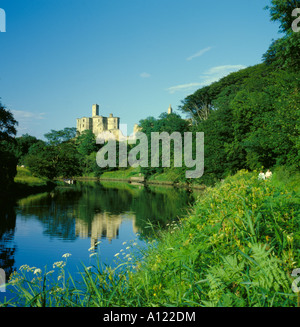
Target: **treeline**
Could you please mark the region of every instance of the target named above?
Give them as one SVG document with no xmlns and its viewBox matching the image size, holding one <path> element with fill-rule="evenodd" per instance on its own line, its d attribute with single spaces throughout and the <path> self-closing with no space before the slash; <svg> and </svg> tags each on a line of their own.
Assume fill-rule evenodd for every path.
<svg viewBox="0 0 300 327">
<path fill-rule="evenodd" d="M 291 26 L 293 19 L 291 12 L 297 5 L 300 9 L 300 1 L 273 0 L 269 8 L 272 20 L 280 22 L 280 30 L 283 34 L 282 38 L 272 42 L 268 50 L 263 56 L 264 62 L 231 74 L 212 84 L 198 90 L 184 99 L 180 108 L 181 112 L 188 114 L 193 122 L 193 130 L 205 132 L 205 167 L 204 180 L 211 181 L 222 178 L 241 169 L 253 169 L 268 168 L 285 165 L 292 171 L 300 168 L 300 112 L 299 108 L 300 100 L 300 78 L 299 74 L 300 66 L 300 34 L 292 31 Z"/>
<path fill-rule="evenodd" d="M 184 100 L 180 109 L 184 112 L 189 113 L 193 121 L 193 131 L 203 131 L 205 135 L 205 178 L 212 181 L 233 173 L 240 169 L 254 169 L 267 168 L 282 165 L 299 168 L 300 156 L 300 144 L 299 140 L 300 128 L 300 114 L 299 110 L 300 96 L 299 92 L 300 88 L 299 78 L 297 73 L 287 69 L 277 69 L 271 64 L 263 63 L 231 74 L 219 81 L 197 91 Z M 208 111 L 208 117 L 204 119 L 199 118 L 200 111 Z"/>
<path fill-rule="evenodd" d="M 300 112 L 299 108 L 300 98 L 300 80 L 298 74 L 300 67 L 300 33 L 293 32 L 291 28 L 291 14 L 296 5 L 300 8 L 300 1 L 272 0 L 269 8 L 272 20 L 279 21 L 283 37 L 273 42 L 263 57 L 263 63 L 235 72 L 208 86 L 202 88 L 185 98 L 179 108 L 180 112 L 187 115 L 189 119 L 183 119 L 177 114 L 162 114 L 159 118 L 149 117 L 140 121 L 139 127 L 148 137 L 150 143 L 150 132 L 178 132 L 183 136 L 185 132 L 204 132 L 204 175 L 199 179 L 194 179 L 193 182 L 210 184 L 241 169 L 263 169 L 286 166 L 292 171 L 300 168 Z M 116 168 L 100 168 L 96 161 L 97 153 L 102 145 L 97 145 L 92 131 L 86 131 L 76 137 L 76 128 L 70 128 L 45 134 L 46 141 L 39 140 L 27 134 L 17 138 L 15 127 L 17 123 L 10 112 L 1 105 L 0 114 L 0 148 L 1 164 L 0 181 L 2 185 L 10 185 L 16 172 L 16 164 L 23 164 L 29 167 L 32 173 L 49 178 L 79 176 L 84 175 L 99 176 L 106 170 L 118 169 L 118 141 Z M 174 168 L 174 150 L 172 142 L 170 167 L 151 167 L 151 145 L 148 143 L 148 167 L 142 167 L 141 171 L 147 177 L 159 173 L 173 172 L 176 180 L 186 180 L 185 173 L 188 169 L 183 163 L 182 167 Z M 137 145 L 127 145 L 128 152 Z M 160 145 L 160 159 L 163 150 Z M 137 152 L 137 160 L 142 154 Z M 192 149 L 195 153 L 195 141 Z"/>
<path fill-rule="evenodd" d="M 15 138 L 9 142 L 3 142 L 6 148 L 16 159 L 17 165 L 26 165 L 34 175 L 51 179 L 58 177 L 66 177 L 79 176 L 92 172 L 97 173 L 97 165 L 94 159 L 98 149 L 94 135 L 91 131 L 87 131 L 76 137 L 76 128 L 66 128 L 58 131 L 53 130 L 45 135 L 46 141 L 41 140 L 27 134 Z"/>
<path fill-rule="evenodd" d="M 3 140 L 1 143 L 6 150 L 15 159 L 14 163 L 20 165 L 24 165 L 29 168 L 32 173 L 37 176 L 52 179 L 59 177 L 65 178 L 77 176 L 89 176 L 98 177 L 104 172 L 110 170 L 126 169 L 131 166 L 127 157 L 127 167 L 120 167 L 119 147 L 120 143 L 116 140 L 116 159 L 115 166 L 111 167 L 99 167 L 96 160 L 97 154 L 101 148 L 107 146 L 107 141 L 103 144 L 97 144 L 95 136 L 91 130 L 86 130 L 79 135 L 75 128 L 65 128 L 58 131 L 54 130 L 44 135 L 46 141 L 40 140 L 33 136 L 26 134 L 19 137 L 12 137 L 8 140 Z M 177 114 L 163 114 L 157 119 L 150 117 L 140 121 L 141 130 L 147 135 L 150 144 L 151 139 L 151 132 L 161 132 L 165 131 L 171 133 L 176 130 L 182 134 L 189 129 L 189 122 L 183 119 Z M 162 167 L 150 168 L 151 146 L 149 143 L 149 167 L 141 168 L 141 172 L 148 176 L 155 173 L 165 171 Z M 144 149 L 139 148 L 140 142 L 138 138 L 135 144 L 126 143 L 127 149 L 127 154 L 132 153 L 133 148 L 137 149 L 136 157 L 138 162 Z M 171 147 L 171 158 L 175 150 Z M 109 155 L 106 152 L 105 159 Z M 184 168 L 180 170 L 184 174 Z M 162 155 L 160 146 L 160 157 Z"/>
<path fill-rule="evenodd" d="M 181 127 L 185 130 L 196 132 L 204 132 L 205 137 L 204 144 L 204 174 L 200 181 L 207 184 L 211 184 L 241 169 L 264 169 L 285 166 L 292 172 L 299 169 L 300 161 L 300 112 L 299 108 L 300 100 L 300 55 L 300 33 L 293 32 L 291 28 L 293 19 L 292 14 L 293 9 L 300 6 L 300 1 L 273 0 L 268 8 L 270 10 L 271 20 L 279 22 L 283 37 L 273 42 L 263 57 L 263 63 L 233 73 L 208 86 L 198 89 L 195 93 L 188 96 L 183 100 L 179 110 L 189 117 L 189 124 L 185 126 L 178 123 L 175 129 L 170 128 L 175 124 L 165 125 L 162 119 L 157 121 L 152 117 L 140 122 L 143 131 L 147 133 L 151 130 L 156 131 L 166 130 L 170 132 L 177 130 L 182 132 Z M 150 174 L 159 171 L 149 168 L 145 171 Z M 183 170 L 177 169 L 180 174 L 180 178 L 184 178 Z M 166 170 L 160 168 L 160 172 Z"/>
</svg>

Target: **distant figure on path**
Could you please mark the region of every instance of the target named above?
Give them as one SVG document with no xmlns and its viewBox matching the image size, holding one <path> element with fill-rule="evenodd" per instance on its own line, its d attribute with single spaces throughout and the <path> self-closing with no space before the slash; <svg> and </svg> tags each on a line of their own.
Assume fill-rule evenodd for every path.
<svg viewBox="0 0 300 327">
<path fill-rule="evenodd" d="M 267 179 L 272 177 L 272 172 L 268 169 L 265 175 L 265 176 Z"/>
<path fill-rule="evenodd" d="M 263 171 L 260 171 L 258 178 L 260 180 L 265 180 L 265 173 L 264 175 Z"/>
</svg>

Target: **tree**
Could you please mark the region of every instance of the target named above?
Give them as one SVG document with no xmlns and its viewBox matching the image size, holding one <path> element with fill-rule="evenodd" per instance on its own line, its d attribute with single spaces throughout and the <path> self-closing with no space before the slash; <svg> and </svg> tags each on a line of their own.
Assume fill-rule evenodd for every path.
<svg viewBox="0 0 300 327">
<path fill-rule="evenodd" d="M 14 154 L 8 150 L 7 144 L 10 142 L 14 142 L 14 137 L 16 134 L 16 130 L 15 125 L 17 125 L 17 122 L 10 111 L 6 110 L 4 106 L 0 102 L 0 183 L 1 187 L 0 192 L 5 192 L 9 190 L 13 184 L 15 175 L 16 175 L 16 170 L 17 160 Z"/>
<path fill-rule="evenodd" d="M 286 33 L 290 32 L 293 20 L 295 19 L 292 15 L 292 11 L 296 8 L 300 8 L 300 1 L 298 0 L 272 0 L 270 6 L 266 6 L 265 9 L 269 9 L 270 14 L 272 22 L 273 21 L 278 21 L 280 24 L 280 32 L 285 33 Z"/>
<path fill-rule="evenodd" d="M 83 156 L 87 156 L 91 154 L 92 152 L 96 152 L 98 149 L 98 147 L 96 143 L 96 138 L 94 134 L 91 130 L 86 130 L 76 137 L 76 145 L 79 153 Z"/>
<path fill-rule="evenodd" d="M 79 155 L 75 146 L 74 142 L 65 142 L 56 146 L 52 145 L 40 145 L 36 147 L 26 156 L 25 161 L 31 172 L 35 175 L 42 177 L 46 177 L 50 179 L 57 177 L 70 177 L 82 174 L 80 166 Z"/>
<path fill-rule="evenodd" d="M 182 137 L 182 145 L 183 143 L 183 133 L 189 131 L 189 121 L 181 118 L 178 114 L 172 113 L 173 114 L 162 113 L 157 120 L 155 117 L 149 117 L 140 121 L 139 126 L 141 127 L 141 131 L 146 134 L 148 141 L 148 167 L 142 167 L 141 170 L 146 176 L 151 175 L 157 173 L 161 173 L 165 171 L 161 164 L 162 162 L 162 145 L 159 141 L 159 167 L 151 167 L 151 157 L 154 153 L 151 153 L 151 133 L 154 132 L 159 133 L 166 132 L 170 135 L 174 132 L 179 132 Z M 174 159 L 174 146 L 172 146 L 173 141 L 171 141 L 170 148 L 170 166 L 173 167 Z M 184 176 L 184 168 L 177 167 L 176 170 L 180 175 Z"/>
<path fill-rule="evenodd" d="M 187 104 L 198 96 L 205 97 L 204 91 L 211 100 L 212 110 L 207 120 L 200 120 L 192 127 L 194 131 L 202 131 L 205 135 L 205 171 L 202 179 L 206 184 L 225 177 L 228 173 L 234 173 L 240 169 L 255 169 L 263 167 L 272 167 L 276 165 L 292 165 L 299 168 L 300 156 L 300 113 L 299 109 L 300 95 L 300 82 L 298 74 L 286 68 L 278 69 L 274 63 L 268 65 L 263 63 L 231 74 L 214 83 L 209 86 L 196 91 L 193 95 L 188 96 L 183 102 Z"/>
<path fill-rule="evenodd" d="M 56 152 L 54 147 L 52 146 L 42 146 L 44 147 L 39 147 L 38 152 L 29 154 L 26 156 L 25 161 L 26 166 L 28 166 L 30 170 L 33 174 L 34 175 L 41 177 L 45 177 L 49 179 L 52 179 L 57 176 L 57 169 L 56 165 L 57 161 L 57 152 Z"/>
<path fill-rule="evenodd" d="M 205 87 L 198 90 L 193 94 L 187 97 L 182 101 L 182 105 L 179 108 L 182 112 L 187 113 L 189 117 L 190 117 L 193 123 L 197 125 L 199 121 L 205 120 L 209 118 L 208 117 L 212 109 L 212 97 L 209 91 L 209 87 Z"/>
<path fill-rule="evenodd" d="M 15 155 L 18 161 L 18 164 L 24 164 L 24 160 L 25 156 L 30 152 L 31 147 L 39 143 L 45 143 L 41 140 L 39 140 L 35 137 L 28 134 L 25 134 L 20 137 L 15 138 L 13 142 L 11 140 L 10 142 L 6 141 L 5 140 L 7 149 Z"/>
<path fill-rule="evenodd" d="M 50 130 L 52 131 L 44 135 L 47 140 L 49 145 L 57 145 L 63 142 L 65 142 L 75 138 L 77 132 L 76 128 L 69 128 L 67 127 L 62 130 L 57 131 L 55 130 Z"/>
<path fill-rule="evenodd" d="M 0 141 L 6 140 L 7 141 L 11 141 L 16 134 L 16 129 L 15 127 L 18 123 L 14 118 L 12 113 L 3 106 L 0 101 Z"/>
<path fill-rule="evenodd" d="M 284 34 L 284 36 L 272 42 L 272 43 L 267 51 L 263 56 L 264 61 L 268 64 L 273 64 L 279 68 L 288 68 L 294 71 L 298 71 L 300 68 L 300 33 L 295 33 L 292 29 L 292 22 L 294 21 L 295 17 L 292 16 L 292 11 L 297 8 L 300 8 L 300 0 L 271 0 L 271 6 L 267 6 L 266 9 L 269 9 L 272 22 L 273 21 L 278 21 L 280 24 L 279 31 Z"/>
</svg>

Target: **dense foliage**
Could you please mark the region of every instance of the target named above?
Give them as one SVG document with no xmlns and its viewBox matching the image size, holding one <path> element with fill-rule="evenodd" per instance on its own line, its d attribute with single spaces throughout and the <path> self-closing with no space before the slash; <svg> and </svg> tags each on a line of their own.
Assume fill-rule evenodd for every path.
<svg viewBox="0 0 300 327">
<path fill-rule="evenodd" d="M 115 260 L 119 265 L 115 268 L 102 266 L 100 260 L 90 267 L 83 267 L 79 280 L 74 280 L 65 268 L 67 257 L 53 270 L 49 271 L 25 265 L 11 276 L 10 285 L 16 292 L 16 298 L 5 305 L 78 307 L 101 306 L 149 307 L 158 306 L 174 306 L 265 307 L 300 306 L 300 295 L 291 289 L 295 277 L 291 276 L 293 270 L 299 267 L 299 217 L 300 203 L 293 190 L 295 185 L 300 185 L 299 175 L 288 175 L 285 169 L 274 171 L 272 179 L 266 180 L 258 180 L 256 172 L 241 171 L 212 188 L 208 188 L 204 196 L 199 197 L 191 212 L 178 222 L 172 222 L 165 231 L 159 231 L 155 241 L 150 243 L 147 251 L 142 259 L 133 260 L 132 255 Z"/>
<path fill-rule="evenodd" d="M 191 114 L 194 122 L 193 129 L 197 131 L 205 131 L 205 172 L 204 179 L 209 180 L 215 180 L 223 177 L 240 169 L 257 169 L 262 167 L 269 168 L 278 165 L 285 165 L 299 167 L 300 157 L 299 137 L 300 133 L 300 113 L 299 108 L 300 92 L 300 79 L 296 72 L 288 70 L 274 70 L 274 67 L 263 63 L 234 73 L 207 87 L 199 90 L 185 99 L 181 107 L 182 112 L 191 113 L 194 107 L 201 107 L 204 96 L 211 104 L 210 114 L 206 120 L 199 120 L 195 112 Z"/>
<path fill-rule="evenodd" d="M 14 118 L 11 112 L 4 107 L 0 101 L 0 183 L 1 187 L 0 192 L 1 194 L 7 192 L 11 187 L 13 183 L 13 180 L 16 174 L 16 167 L 17 159 L 14 154 L 9 151 L 7 144 L 14 143 L 14 137 L 16 134 L 16 130 L 15 125 L 16 127 L 17 122 Z"/>
<path fill-rule="evenodd" d="M 288 68 L 292 69 L 296 71 L 300 69 L 300 54 L 299 50 L 300 44 L 300 33 L 293 31 L 292 27 L 293 21 L 297 18 L 292 15 L 293 10 L 300 7 L 300 0 L 272 0 L 270 5 L 265 8 L 270 10 L 271 21 L 279 22 L 280 26 L 280 32 L 284 34 L 281 38 L 273 41 L 268 50 L 264 55 L 264 60 L 269 64 L 274 64 L 278 68 Z"/>
</svg>

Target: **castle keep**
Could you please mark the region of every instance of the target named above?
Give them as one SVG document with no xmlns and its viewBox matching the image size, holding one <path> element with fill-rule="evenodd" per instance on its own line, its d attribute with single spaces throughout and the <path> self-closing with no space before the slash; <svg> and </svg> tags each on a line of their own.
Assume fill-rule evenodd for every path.
<svg viewBox="0 0 300 327">
<path fill-rule="evenodd" d="M 113 114 L 111 114 L 107 117 L 99 116 L 99 105 L 95 103 L 92 107 L 92 117 L 88 117 L 78 118 L 77 121 L 77 130 L 80 134 L 81 133 L 86 130 L 91 130 L 96 136 L 101 133 L 107 131 L 111 132 L 112 133 L 117 137 L 119 132 L 119 128 L 120 118 L 118 117 L 113 117 Z"/>
<path fill-rule="evenodd" d="M 86 130 L 90 130 L 94 133 L 96 137 L 101 133 L 105 132 L 109 132 L 114 135 L 116 140 L 119 140 L 119 137 L 123 135 L 120 130 L 120 117 L 114 117 L 113 114 L 109 114 L 109 117 L 99 116 L 99 104 L 92 104 L 92 117 L 83 117 L 77 119 L 77 132 L 81 133 Z M 142 129 L 135 123 L 133 131 L 133 136 Z M 172 114 L 173 110 L 170 104 L 168 110 L 168 114 Z M 106 133 L 105 139 L 109 139 L 109 137 Z"/>
</svg>

